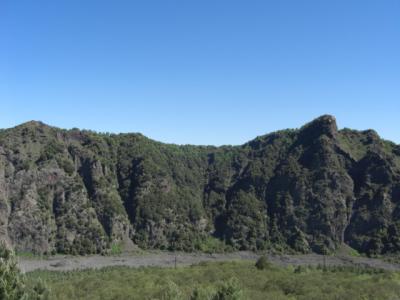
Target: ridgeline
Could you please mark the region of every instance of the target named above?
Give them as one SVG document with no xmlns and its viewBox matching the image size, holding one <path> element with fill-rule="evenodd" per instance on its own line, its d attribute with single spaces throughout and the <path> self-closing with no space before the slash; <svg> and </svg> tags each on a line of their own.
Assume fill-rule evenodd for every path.
<svg viewBox="0 0 400 300">
<path fill-rule="evenodd" d="M 180 146 L 160 143 L 149 139 L 140 134 L 102 134 L 78 129 L 64 130 L 33 121 L 13 128 L 0 131 L 0 239 L 20 252 L 85 254 L 127 250 L 135 248 L 193 251 L 254 250 L 274 249 L 300 253 L 330 253 L 345 243 L 363 254 L 376 255 L 400 252 L 400 146 L 382 139 L 373 131 L 338 130 L 334 116 L 322 116 L 299 129 L 280 131 L 259 137 L 241 146 Z"/>
</svg>

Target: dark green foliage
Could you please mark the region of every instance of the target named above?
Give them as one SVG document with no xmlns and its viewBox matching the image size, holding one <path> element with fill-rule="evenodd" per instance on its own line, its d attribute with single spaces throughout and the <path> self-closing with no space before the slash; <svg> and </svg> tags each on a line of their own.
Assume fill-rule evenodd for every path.
<svg viewBox="0 0 400 300">
<path fill-rule="evenodd" d="M 221 241 L 221 240 L 214 237 L 205 237 L 204 239 L 197 241 L 196 240 L 195 249 L 200 251 L 203 252 L 212 254 L 213 253 L 219 253 L 228 252 L 232 251 L 233 248 L 230 246 L 225 244 L 225 242 Z"/>
<path fill-rule="evenodd" d="M 243 299 L 243 292 L 241 287 L 240 286 L 240 282 L 235 278 L 231 278 L 226 282 L 221 285 L 218 289 L 215 295 L 212 299 L 215 300 L 239 300 Z"/>
<path fill-rule="evenodd" d="M 263 249 L 267 238 L 268 233 L 266 222 L 267 224 L 267 217 L 265 211 L 265 204 L 258 199 L 250 192 L 245 192 L 241 190 L 232 195 L 226 214 L 226 219 L 225 238 L 235 249 L 250 249 L 252 250 Z"/>
<path fill-rule="evenodd" d="M 31 300 L 50 300 L 50 292 L 45 282 L 39 278 L 36 282 L 33 282 L 33 285 L 32 290 L 28 291 L 28 299 Z"/>
<path fill-rule="evenodd" d="M 17 264 L 14 254 L 3 245 L 0 245 L 0 299 L 18 300 L 21 299 L 26 298 L 26 291 L 25 286 L 24 279 L 19 270 Z"/>
<path fill-rule="evenodd" d="M 49 300 L 49 291 L 44 282 L 39 279 L 32 280 L 28 286 L 26 284 L 26 279 L 17 267 L 17 261 L 13 252 L 7 248 L 4 244 L 0 244 L 0 299 L 9 300 Z"/>
<path fill-rule="evenodd" d="M 113 245 L 137 245 L 143 248 L 172 250 L 217 252 L 233 250 L 266 250 L 307 253 L 308 252 L 331 253 L 345 242 L 358 251 L 372 255 L 400 252 L 400 205 L 400 165 L 399 146 L 383 140 L 373 131 L 338 130 L 334 117 L 323 116 L 297 130 L 286 130 L 259 137 L 241 146 L 206 147 L 169 145 L 153 141 L 139 134 L 102 134 L 74 129 L 69 131 L 50 127 L 40 122 L 31 122 L 0 132 L 0 188 L 0 221 L 8 226 L 9 238 L 17 250 L 44 253 L 60 252 L 75 254 L 108 253 Z"/>
<path fill-rule="evenodd" d="M 42 162 L 50 160 L 54 158 L 64 151 L 64 145 L 53 140 L 43 147 L 41 154 L 39 158 L 39 162 Z"/>
<path fill-rule="evenodd" d="M 271 266 L 271 264 L 268 259 L 265 255 L 262 255 L 257 261 L 255 265 L 255 267 L 259 270 L 265 270 L 270 268 Z"/>
<path fill-rule="evenodd" d="M 61 164 L 61 166 L 68 175 L 72 175 L 74 173 L 75 169 L 74 165 L 73 164 L 70 160 L 67 159 L 63 159 L 60 164 Z"/>
</svg>

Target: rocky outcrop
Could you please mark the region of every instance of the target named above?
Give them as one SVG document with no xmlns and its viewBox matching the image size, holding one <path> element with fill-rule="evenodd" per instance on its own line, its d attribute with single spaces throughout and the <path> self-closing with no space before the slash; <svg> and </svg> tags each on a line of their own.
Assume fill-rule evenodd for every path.
<svg viewBox="0 0 400 300">
<path fill-rule="evenodd" d="M 0 239 L 17 250 L 42 253 L 60 252 L 77 254 L 96 253 L 117 249 L 138 247 L 189 251 L 217 245 L 238 249 L 255 249 L 277 248 L 289 251 L 327 253 L 345 243 L 362 252 L 372 254 L 394 253 L 400 251 L 400 146 L 383 140 L 372 130 L 362 132 L 345 129 L 339 131 L 334 116 L 322 116 L 299 129 L 282 131 L 259 137 L 244 145 L 233 147 L 212 147 L 167 145 L 153 141 L 139 134 L 108 135 L 74 129 L 68 131 L 48 126 L 40 122 L 29 122 L 14 128 L 0 131 Z"/>
</svg>

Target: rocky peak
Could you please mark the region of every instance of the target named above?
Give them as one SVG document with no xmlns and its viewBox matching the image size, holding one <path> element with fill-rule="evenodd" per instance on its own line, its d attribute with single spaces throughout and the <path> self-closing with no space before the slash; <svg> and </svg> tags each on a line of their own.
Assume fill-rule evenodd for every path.
<svg viewBox="0 0 400 300">
<path fill-rule="evenodd" d="M 300 137 L 305 137 L 308 139 L 314 139 L 324 135 L 328 136 L 330 138 L 335 138 L 338 132 L 338 129 L 335 117 L 330 115 L 323 115 L 312 121 L 304 126 L 300 130 Z"/>
<path fill-rule="evenodd" d="M 48 125 L 40 121 L 32 120 L 27 122 L 26 122 L 20 125 L 23 127 L 49 127 Z"/>
<path fill-rule="evenodd" d="M 38 131 L 40 132 L 47 131 L 52 128 L 52 127 L 40 121 L 31 120 L 31 121 L 26 122 L 21 124 L 21 125 L 15 127 L 15 129 L 19 130 L 30 131 L 34 131 L 34 132 Z M 9 130 L 13 130 L 12 128 Z"/>
</svg>

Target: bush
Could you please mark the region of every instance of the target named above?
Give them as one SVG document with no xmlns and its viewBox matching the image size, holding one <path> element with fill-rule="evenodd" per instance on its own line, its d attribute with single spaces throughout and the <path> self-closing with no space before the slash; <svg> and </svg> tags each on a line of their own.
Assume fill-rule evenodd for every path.
<svg viewBox="0 0 400 300">
<path fill-rule="evenodd" d="M 66 159 L 62 159 L 60 165 L 61 163 L 61 166 L 67 174 L 71 176 L 75 171 L 75 167 L 73 163 L 70 160 Z"/>
<path fill-rule="evenodd" d="M 32 287 L 32 289 L 27 288 L 25 282 L 25 277 L 21 273 L 17 266 L 17 263 L 14 252 L 10 250 L 2 243 L 0 246 L 0 299 L 15 300 L 45 300 L 49 299 L 49 292 L 45 284 L 40 280 L 35 283 Z"/>
<path fill-rule="evenodd" d="M 216 295 L 211 299 L 216 300 L 239 300 L 243 299 L 243 292 L 239 282 L 236 278 L 231 278 L 230 280 L 225 283 L 218 289 Z"/>
<path fill-rule="evenodd" d="M 215 253 L 219 253 L 228 252 L 232 250 L 229 246 L 225 244 L 225 242 L 214 237 L 207 237 L 207 238 L 200 240 L 196 241 L 195 247 L 196 249 L 201 251 L 202 252 L 211 254 Z"/>
<path fill-rule="evenodd" d="M 35 285 L 33 287 L 31 291 L 28 291 L 29 296 L 28 299 L 35 300 L 49 300 L 49 290 L 45 282 L 40 279 L 39 279 Z"/>
<path fill-rule="evenodd" d="M 302 266 L 301 265 L 297 266 L 294 270 L 294 273 L 298 274 L 303 273 L 308 271 L 308 267 L 306 266 Z"/>
<path fill-rule="evenodd" d="M 262 255 L 257 261 L 255 265 L 255 267 L 259 270 L 263 270 L 267 269 L 271 267 L 271 264 L 268 259 L 265 255 Z"/>
<path fill-rule="evenodd" d="M 122 254 L 123 250 L 122 252 L 122 243 L 120 242 L 113 242 L 111 245 L 110 254 L 113 255 L 118 255 Z"/>
<path fill-rule="evenodd" d="M 231 278 L 227 282 L 220 284 L 219 288 L 207 287 L 197 287 L 193 290 L 189 300 L 239 300 L 243 299 L 243 292 L 239 280 L 235 278 Z"/>
<path fill-rule="evenodd" d="M 190 300 L 213 300 L 216 294 L 216 292 L 213 288 L 207 287 L 196 287 L 192 292 L 191 297 L 190 295 Z"/>
<path fill-rule="evenodd" d="M 162 295 L 161 299 L 166 300 L 182 300 L 184 299 L 183 294 L 178 285 L 174 282 L 170 280 L 168 280 L 166 289 L 165 290 Z"/>
<path fill-rule="evenodd" d="M 27 297 L 25 287 L 24 279 L 20 273 L 17 264 L 14 253 L 7 249 L 5 245 L 0 245 L 0 299 L 6 299 L 10 300 L 19 299 L 23 299 Z"/>
</svg>

